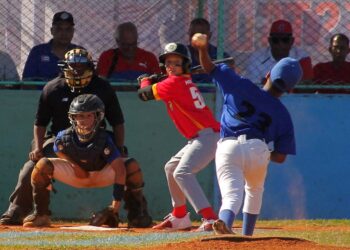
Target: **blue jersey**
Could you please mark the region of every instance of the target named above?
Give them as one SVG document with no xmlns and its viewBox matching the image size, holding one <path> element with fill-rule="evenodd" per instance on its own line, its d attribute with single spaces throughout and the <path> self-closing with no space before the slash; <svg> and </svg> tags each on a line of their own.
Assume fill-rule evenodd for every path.
<svg viewBox="0 0 350 250">
<path fill-rule="evenodd" d="M 238 137 L 239 135 L 246 134 L 248 139 L 253 138 L 263 139 L 266 143 L 273 142 L 274 146 L 274 151 L 284 154 L 295 154 L 295 141 L 293 124 L 290 115 L 288 111 L 278 98 L 274 97 L 266 91 L 260 88 L 247 79 L 243 78 L 235 73 L 230 67 L 224 64 L 220 64 L 212 71 L 210 75 L 215 83 L 219 86 L 224 98 L 222 115 L 221 120 L 221 138 L 230 137 Z"/>
<path fill-rule="evenodd" d="M 58 65 L 59 58 L 52 52 L 52 39 L 50 42 L 38 45 L 33 47 L 30 52 L 26 61 L 22 76 L 23 80 L 40 81 L 48 81 L 58 76 L 60 72 Z M 81 48 L 81 47 L 74 44 L 70 44 L 69 49 L 73 49 L 78 47 Z"/>
<path fill-rule="evenodd" d="M 211 83 L 212 81 L 211 77 L 207 74 L 203 73 L 199 74 L 193 74 L 192 77 L 192 81 L 196 83 Z M 196 49 L 195 49 L 190 45 L 188 45 L 188 49 L 190 53 L 192 64 L 191 62 L 191 67 L 194 67 L 200 65 L 200 63 L 198 57 L 198 53 Z M 208 51 L 209 55 L 212 60 L 216 60 L 217 58 L 217 47 L 211 44 L 209 44 Z M 229 57 L 229 53 L 228 55 L 225 51 L 223 57 L 225 58 Z"/>
</svg>

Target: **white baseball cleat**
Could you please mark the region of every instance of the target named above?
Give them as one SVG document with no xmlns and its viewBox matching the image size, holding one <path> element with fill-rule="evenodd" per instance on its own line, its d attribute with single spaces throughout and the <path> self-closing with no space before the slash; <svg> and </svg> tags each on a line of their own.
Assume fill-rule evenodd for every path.
<svg viewBox="0 0 350 250">
<path fill-rule="evenodd" d="M 202 232 L 213 231 L 213 222 L 214 224 L 215 220 L 209 220 L 202 218 L 202 224 L 198 227 L 199 228 L 194 231 L 198 232 Z"/>
<path fill-rule="evenodd" d="M 170 213 L 164 219 L 164 221 L 152 227 L 153 229 L 157 229 L 176 230 L 181 230 L 190 229 L 192 225 L 191 222 L 190 217 L 190 213 L 188 213 L 182 218 L 178 218 L 174 216 Z"/>
</svg>

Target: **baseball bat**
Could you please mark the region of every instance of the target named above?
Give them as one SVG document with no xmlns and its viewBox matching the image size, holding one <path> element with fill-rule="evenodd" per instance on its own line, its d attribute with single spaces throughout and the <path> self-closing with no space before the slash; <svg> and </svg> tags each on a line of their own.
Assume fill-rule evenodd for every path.
<svg viewBox="0 0 350 250">
<path fill-rule="evenodd" d="M 233 57 L 226 57 L 228 58 L 219 59 L 211 61 L 216 65 L 221 63 L 225 63 L 229 65 L 233 65 L 234 63 L 235 62 Z M 201 65 L 199 65 L 192 67 L 190 70 L 191 73 L 194 74 L 200 73 L 204 73 L 204 71 Z M 164 68 L 165 70 L 165 66 L 161 63 L 159 64 L 160 68 Z"/>
<path fill-rule="evenodd" d="M 221 63 L 225 63 L 229 65 L 233 65 L 234 63 L 234 58 L 232 57 L 226 57 L 228 58 L 219 59 L 211 61 L 216 65 Z M 197 65 L 197 66 L 192 67 L 190 70 L 192 74 L 198 73 L 202 73 L 203 71 L 203 69 L 201 65 Z"/>
</svg>

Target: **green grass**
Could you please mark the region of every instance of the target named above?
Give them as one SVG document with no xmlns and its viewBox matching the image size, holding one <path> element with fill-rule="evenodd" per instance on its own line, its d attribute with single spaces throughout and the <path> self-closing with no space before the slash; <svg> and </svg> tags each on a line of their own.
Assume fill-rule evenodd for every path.
<svg viewBox="0 0 350 250">
<path fill-rule="evenodd" d="M 154 231 L 147 232 L 119 231 L 114 231 L 113 233 L 97 232 L 71 232 L 68 230 L 55 232 L 42 229 L 38 230 L 22 231 L 18 231 L 8 229 L 0 231 L 0 249 L 81 249 L 85 250 L 98 249 L 136 249 L 145 246 L 154 246 L 160 244 L 164 245 L 158 249 L 166 249 L 165 243 L 191 240 L 195 240 L 202 237 L 211 236 L 213 233 L 195 233 L 183 232 L 161 233 Z M 284 237 L 304 239 L 322 245 L 342 247 L 350 248 L 350 220 L 273 220 L 271 221 L 258 221 L 254 237 Z M 241 232 L 241 221 L 236 221 L 234 230 L 239 236 Z M 200 224 L 198 221 L 195 225 Z"/>
<path fill-rule="evenodd" d="M 258 221 L 257 228 L 274 228 L 274 230 L 259 230 L 255 236 L 272 237 L 287 237 L 298 238 L 308 240 L 323 245 L 328 245 L 342 247 L 350 247 L 350 220 L 272 220 L 268 221 Z M 300 230 L 302 226 L 304 229 Z"/>
</svg>

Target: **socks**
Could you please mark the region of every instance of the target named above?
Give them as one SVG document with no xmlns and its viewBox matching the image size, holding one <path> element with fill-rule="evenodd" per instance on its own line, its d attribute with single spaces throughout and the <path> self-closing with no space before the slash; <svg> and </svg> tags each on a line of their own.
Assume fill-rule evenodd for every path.
<svg viewBox="0 0 350 250">
<path fill-rule="evenodd" d="M 216 214 L 212 208 L 213 207 L 202 208 L 198 213 L 205 219 L 208 220 L 216 220 L 218 218 Z"/>
<path fill-rule="evenodd" d="M 252 236 L 258 216 L 257 214 L 243 213 L 243 223 L 242 234 L 248 236 Z"/>
<path fill-rule="evenodd" d="M 175 207 L 173 208 L 172 215 L 178 218 L 183 218 L 185 215 L 186 217 L 187 211 L 186 205 L 182 205 L 184 206 Z"/>
<path fill-rule="evenodd" d="M 224 209 L 219 212 L 219 218 L 223 221 L 224 221 L 227 227 L 232 230 L 233 223 L 235 218 L 235 216 L 234 212 L 228 209 Z"/>
</svg>

